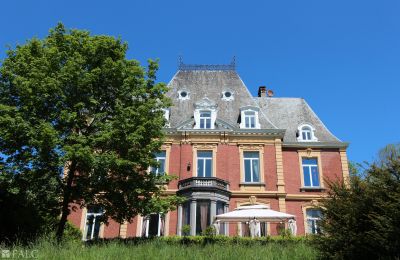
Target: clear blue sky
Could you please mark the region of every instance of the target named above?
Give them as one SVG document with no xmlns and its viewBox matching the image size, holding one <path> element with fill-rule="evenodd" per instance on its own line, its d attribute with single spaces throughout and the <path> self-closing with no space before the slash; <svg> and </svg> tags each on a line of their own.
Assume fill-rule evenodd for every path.
<svg viewBox="0 0 400 260">
<path fill-rule="evenodd" d="M 160 58 L 159 81 L 168 82 L 176 72 L 178 55 L 183 55 L 184 63 L 200 63 L 204 64 L 229 63 L 234 54 L 237 58 L 238 72 L 252 93 L 256 96 L 258 85 L 265 85 L 279 97 L 304 97 L 314 110 L 333 133 L 342 140 L 351 143 L 348 152 L 350 160 L 358 162 L 371 161 L 379 149 L 389 143 L 400 142 L 400 1 L 347 1 L 307 1 L 203 1 L 62 1 L 29 1 L 16 0 L 2 2 L 0 20 L 0 59 L 4 58 L 7 44 L 12 46 L 34 36 L 43 37 L 60 20 L 69 28 L 87 29 L 94 34 L 103 34 L 119 36 L 130 44 L 128 58 L 136 58 L 144 64 L 148 58 Z"/>
</svg>

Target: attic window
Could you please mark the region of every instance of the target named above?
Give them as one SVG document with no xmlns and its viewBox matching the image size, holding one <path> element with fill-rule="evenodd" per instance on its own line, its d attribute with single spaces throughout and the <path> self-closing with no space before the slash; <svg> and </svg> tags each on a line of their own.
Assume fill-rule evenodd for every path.
<svg viewBox="0 0 400 260">
<path fill-rule="evenodd" d="M 234 98 L 233 92 L 229 91 L 226 91 L 222 92 L 222 100 L 229 101 L 233 100 Z"/>
<path fill-rule="evenodd" d="M 298 127 L 298 135 L 297 139 L 298 141 L 307 142 L 318 141 L 318 140 L 315 136 L 315 128 L 312 126 L 308 124 L 303 124 Z"/>
<path fill-rule="evenodd" d="M 178 98 L 181 100 L 188 100 L 190 97 L 190 93 L 188 91 L 184 90 L 180 90 L 179 92 L 178 90 Z"/>
<path fill-rule="evenodd" d="M 245 129 L 260 129 L 259 116 L 259 108 L 254 107 L 250 106 L 245 106 L 247 107 L 242 107 L 240 113 L 241 111 L 241 117 L 240 128 Z"/>
</svg>

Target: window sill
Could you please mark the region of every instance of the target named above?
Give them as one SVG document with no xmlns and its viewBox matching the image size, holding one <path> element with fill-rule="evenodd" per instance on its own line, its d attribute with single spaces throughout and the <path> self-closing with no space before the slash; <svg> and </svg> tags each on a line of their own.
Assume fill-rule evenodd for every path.
<svg viewBox="0 0 400 260">
<path fill-rule="evenodd" d="M 265 183 L 257 182 L 242 182 L 238 185 L 241 186 L 265 186 Z"/>
<path fill-rule="evenodd" d="M 301 187 L 300 190 L 302 192 L 322 192 L 326 190 L 325 188 L 321 187 Z"/>
</svg>

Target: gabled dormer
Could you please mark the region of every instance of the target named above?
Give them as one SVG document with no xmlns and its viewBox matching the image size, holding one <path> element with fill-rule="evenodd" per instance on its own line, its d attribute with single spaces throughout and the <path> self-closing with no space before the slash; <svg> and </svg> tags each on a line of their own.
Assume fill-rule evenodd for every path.
<svg viewBox="0 0 400 260">
<path fill-rule="evenodd" d="M 240 128 L 243 129 L 260 129 L 259 116 L 259 108 L 254 106 L 246 106 L 240 108 Z"/>
<path fill-rule="evenodd" d="M 194 116 L 195 122 L 194 129 L 215 129 L 215 123 L 217 115 L 217 104 L 206 97 L 204 97 L 204 98 L 194 104 Z"/>
</svg>

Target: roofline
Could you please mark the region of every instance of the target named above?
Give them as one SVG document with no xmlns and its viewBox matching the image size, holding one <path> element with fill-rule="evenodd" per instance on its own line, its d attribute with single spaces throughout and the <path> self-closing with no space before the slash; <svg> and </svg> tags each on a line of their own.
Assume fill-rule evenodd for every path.
<svg viewBox="0 0 400 260">
<path fill-rule="evenodd" d="M 252 136 L 256 135 L 261 136 L 274 136 L 283 138 L 284 135 L 286 130 L 284 129 L 236 129 L 232 130 L 226 129 L 222 130 L 218 129 L 187 129 L 167 128 L 163 128 L 164 132 L 168 135 L 169 134 L 176 134 L 184 132 L 187 132 L 191 134 L 211 135 L 223 133 L 228 133 L 229 135 L 238 136 L 238 135 L 245 136 Z"/>
<path fill-rule="evenodd" d="M 283 147 L 296 148 L 346 148 L 350 145 L 349 144 L 348 142 L 283 142 L 282 145 Z"/>
</svg>

